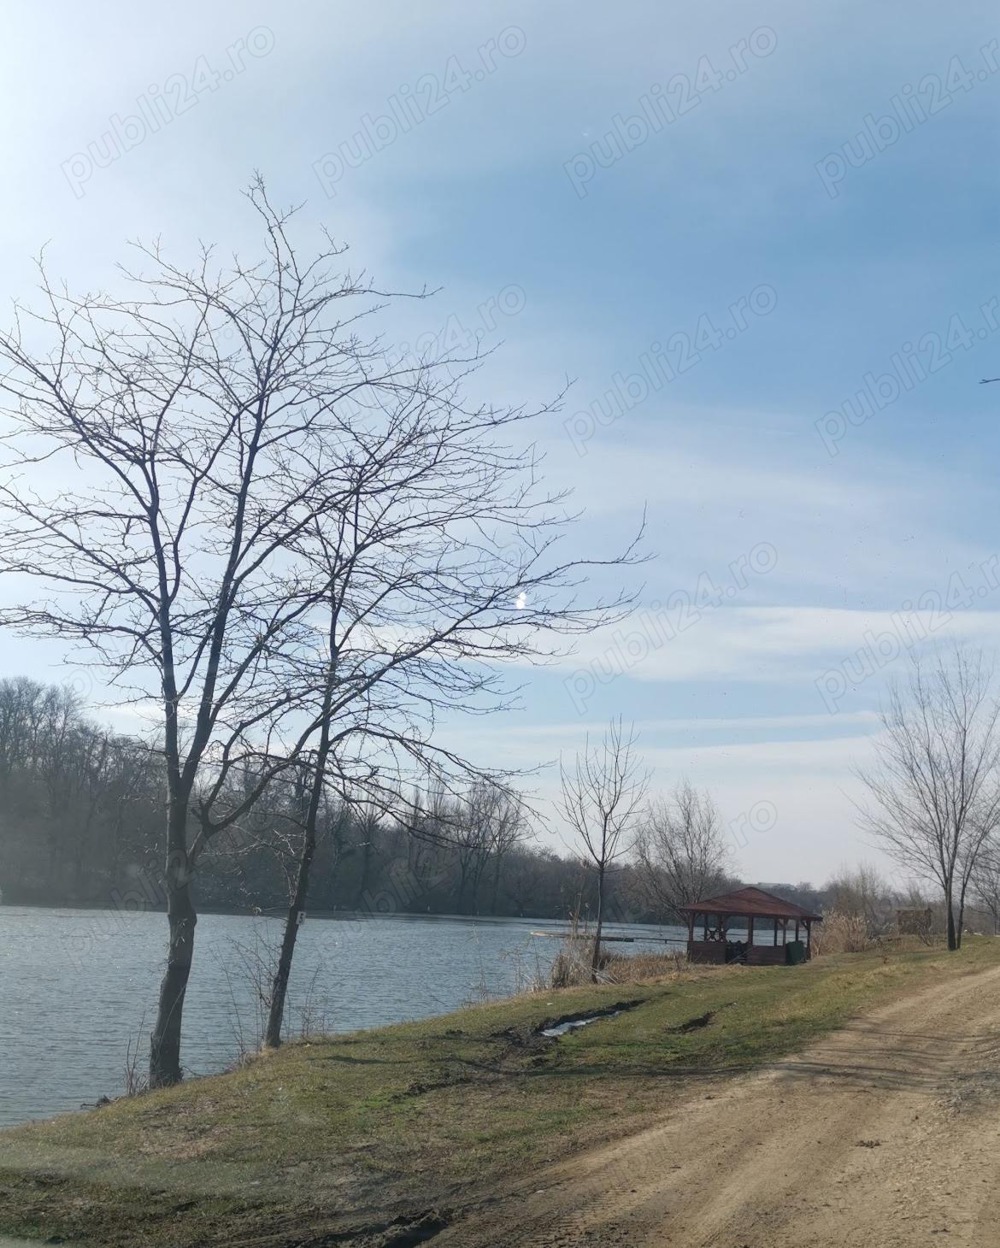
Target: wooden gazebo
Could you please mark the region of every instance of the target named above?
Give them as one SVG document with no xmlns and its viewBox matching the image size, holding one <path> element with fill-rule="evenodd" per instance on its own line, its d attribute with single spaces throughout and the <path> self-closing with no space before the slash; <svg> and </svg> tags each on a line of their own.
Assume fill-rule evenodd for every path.
<svg viewBox="0 0 1000 1248">
<path fill-rule="evenodd" d="M 759 888 L 745 887 L 728 894 L 705 899 L 679 908 L 686 914 L 688 923 L 688 955 L 691 961 L 703 963 L 741 962 L 750 965 L 772 965 L 807 961 L 811 956 L 811 925 L 822 920 L 822 916 Z M 737 937 L 745 929 L 746 939 Z"/>
</svg>

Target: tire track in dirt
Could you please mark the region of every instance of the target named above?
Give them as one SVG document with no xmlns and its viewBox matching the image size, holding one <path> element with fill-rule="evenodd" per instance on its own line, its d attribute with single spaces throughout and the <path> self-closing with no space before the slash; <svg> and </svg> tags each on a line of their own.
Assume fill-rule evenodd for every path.
<svg viewBox="0 0 1000 1248">
<path fill-rule="evenodd" d="M 926 1244 L 993 1248 L 1000 1243 L 1000 973 L 1000 969 L 956 978 L 874 1012 L 765 1072 L 707 1086 L 671 1108 L 660 1123 L 628 1139 L 575 1157 L 539 1174 L 528 1188 L 459 1223 L 435 1238 L 435 1244 L 479 1248 L 665 1248 L 913 1248 Z"/>
</svg>

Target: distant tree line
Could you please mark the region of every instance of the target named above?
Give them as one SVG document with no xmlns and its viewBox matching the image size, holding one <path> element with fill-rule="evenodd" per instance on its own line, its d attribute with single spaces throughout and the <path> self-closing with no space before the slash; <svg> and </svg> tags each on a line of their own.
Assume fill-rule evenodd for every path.
<svg viewBox="0 0 1000 1248">
<path fill-rule="evenodd" d="M 162 879 L 162 812 L 167 799 L 162 754 L 142 738 L 115 732 L 94 722 L 72 690 L 17 676 L 0 680 L 0 887 L 5 903 L 161 908 L 165 901 Z M 503 800 L 491 786 L 472 786 L 463 801 L 440 793 L 414 797 L 405 808 L 423 807 L 420 816 L 403 820 L 363 802 L 353 807 L 331 796 L 323 803 L 308 902 L 315 912 L 412 913 L 534 917 L 548 919 L 593 918 L 598 903 L 595 873 L 580 857 L 541 846 L 524 808 L 512 795 Z M 285 908 L 298 851 L 295 783 L 270 785 L 239 825 L 217 836 L 202 862 L 197 887 L 200 904 L 210 909 L 279 911 Z M 609 917 L 619 921 L 658 921 L 672 918 L 668 891 L 646 849 L 646 861 L 616 863 L 608 875 L 606 904 Z M 707 889 L 726 877 L 703 872 L 696 879 Z M 238 775 L 235 782 L 252 785 L 252 778 Z M 663 846 L 661 806 L 658 843 Z"/>
<path fill-rule="evenodd" d="M 162 810 L 167 798 L 160 753 L 139 737 L 117 733 L 92 721 L 73 691 L 20 677 L 0 679 L 0 886 L 5 903 L 162 908 L 165 899 L 162 883 Z M 597 910 L 597 871 L 587 857 L 542 847 L 524 807 L 513 795 L 502 801 L 489 786 L 473 787 L 463 800 L 436 794 L 406 803 L 424 808 L 415 825 L 364 803 L 353 807 L 332 797 L 323 804 L 307 908 L 314 912 L 449 914 L 593 921 Z M 606 877 L 605 917 L 612 922 L 676 922 L 680 905 L 742 884 L 732 872 L 722 822 L 709 795 L 682 781 L 670 796 L 655 798 L 644 808 L 627 855 L 611 864 Z M 200 904 L 209 909 L 283 913 L 298 852 L 294 784 L 270 786 L 241 825 L 219 836 L 204 861 L 197 887 Z M 874 868 L 845 869 L 824 885 L 763 881 L 758 884 L 812 910 L 834 910 L 860 919 L 873 937 L 893 930 L 898 909 L 928 906 L 919 889 L 895 890 Z M 978 874 L 973 921 L 982 928 L 1000 925 L 1000 874 L 990 856 Z M 934 927 L 944 929 L 947 917 L 934 906 Z"/>
<path fill-rule="evenodd" d="M 70 691 L 24 678 L 0 679 L 0 887 L 7 902 L 111 904 L 115 890 L 126 889 L 137 874 L 157 873 L 155 857 L 164 801 L 162 766 L 158 757 L 140 740 L 99 727 L 84 715 L 78 698 Z"/>
<path fill-rule="evenodd" d="M 165 900 L 162 881 L 163 808 L 167 800 L 162 753 L 141 738 L 117 733 L 92 721 L 72 691 L 19 677 L 0 679 L 0 886 L 5 903 L 161 907 Z M 538 846 L 524 809 L 512 797 L 503 803 L 489 786 L 473 786 L 463 801 L 434 794 L 424 797 L 422 815 L 403 821 L 364 803 L 353 807 L 330 796 L 323 805 L 308 905 L 314 911 L 397 912 L 565 918 L 594 911 L 594 880 L 579 859 Z M 240 823 L 217 837 L 201 864 L 197 888 L 201 905 L 213 909 L 282 910 L 288 902 L 289 876 L 298 855 L 294 784 L 269 786 Z M 613 914 L 627 918 L 650 917 L 629 870 L 616 873 L 611 883 Z M 253 783 L 238 774 L 233 783 Z"/>
</svg>

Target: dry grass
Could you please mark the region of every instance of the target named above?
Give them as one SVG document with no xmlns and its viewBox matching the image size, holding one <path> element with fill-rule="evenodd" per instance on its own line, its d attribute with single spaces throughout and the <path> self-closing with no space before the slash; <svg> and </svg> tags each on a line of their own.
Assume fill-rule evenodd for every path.
<svg viewBox="0 0 1000 1248">
<path fill-rule="evenodd" d="M 597 974 L 597 982 L 601 984 L 615 984 L 657 982 L 665 977 L 675 977 L 688 970 L 689 965 L 685 951 L 658 953 L 626 954 L 612 953 L 602 947 Z M 564 942 L 552 966 L 548 987 L 561 988 L 582 986 L 593 982 L 592 961 L 592 946 L 590 942 L 577 939 L 569 939 Z"/>
<path fill-rule="evenodd" d="M 549 987 L 557 989 L 578 986 L 592 982 L 592 954 L 590 942 L 572 939 L 567 939 L 562 945 L 552 965 L 549 978 Z M 601 972 L 599 968 L 597 981 L 601 983 Z"/>
<path fill-rule="evenodd" d="M 145 1013 L 143 1013 L 137 1032 L 128 1038 L 124 1072 L 124 1080 L 125 1096 L 140 1096 L 149 1090 L 148 1078 L 145 1072 L 142 1061 L 143 1053 L 143 1039 L 145 1032 Z"/>
<path fill-rule="evenodd" d="M 833 954 L 865 952 L 875 947 L 877 941 L 869 935 L 865 919 L 859 915 L 850 915 L 836 911 L 830 911 L 824 918 L 823 923 L 815 928 L 812 937 L 812 951 L 815 956 L 825 956 Z"/>
<path fill-rule="evenodd" d="M 671 952 L 624 955 L 609 955 L 604 962 L 604 969 L 608 977 L 608 982 L 621 984 L 628 983 L 656 982 L 668 977 L 676 978 L 692 974 L 685 950 Z"/>
</svg>

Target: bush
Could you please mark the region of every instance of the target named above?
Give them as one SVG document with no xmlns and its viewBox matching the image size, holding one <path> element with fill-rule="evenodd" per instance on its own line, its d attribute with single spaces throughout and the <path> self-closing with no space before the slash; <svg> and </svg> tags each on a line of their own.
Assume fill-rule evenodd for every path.
<svg viewBox="0 0 1000 1248">
<path fill-rule="evenodd" d="M 570 937 L 564 941 L 552 965 L 549 978 L 549 985 L 553 988 L 563 988 L 582 985 L 592 982 L 592 941 Z M 597 974 L 598 982 L 605 982 L 601 968 L 607 957 L 602 949 Z"/>
<path fill-rule="evenodd" d="M 862 952 L 872 948 L 877 942 L 876 938 L 870 936 L 868 926 L 864 917 L 859 914 L 848 914 L 834 909 L 825 915 L 822 924 L 814 929 L 811 942 L 812 952 L 815 956 L 848 952 Z"/>
</svg>

